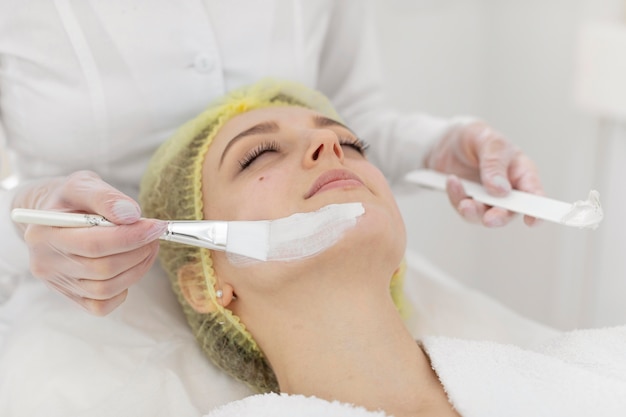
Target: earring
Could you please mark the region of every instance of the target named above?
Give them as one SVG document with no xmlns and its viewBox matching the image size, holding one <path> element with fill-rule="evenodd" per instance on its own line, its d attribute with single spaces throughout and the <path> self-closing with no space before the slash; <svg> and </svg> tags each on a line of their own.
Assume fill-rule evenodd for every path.
<svg viewBox="0 0 626 417">
<path fill-rule="evenodd" d="M 221 299 L 223 296 L 223 291 L 220 289 L 219 288 L 216 292 L 216 298 Z"/>
</svg>

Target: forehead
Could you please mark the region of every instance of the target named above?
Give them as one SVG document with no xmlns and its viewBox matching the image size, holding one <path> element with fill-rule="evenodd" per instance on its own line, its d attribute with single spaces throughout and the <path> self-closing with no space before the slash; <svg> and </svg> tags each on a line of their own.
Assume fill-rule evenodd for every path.
<svg viewBox="0 0 626 417">
<path fill-rule="evenodd" d="M 225 143 L 240 133 L 260 123 L 270 121 L 274 121 L 280 126 L 309 126 L 313 125 L 313 117 L 320 114 L 310 109 L 297 106 L 275 106 L 249 111 L 241 114 L 234 117 L 224 124 L 224 125 L 216 135 L 213 141 L 218 143 L 222 142 L 221 145 L 225 147 Z"/>
</svg>

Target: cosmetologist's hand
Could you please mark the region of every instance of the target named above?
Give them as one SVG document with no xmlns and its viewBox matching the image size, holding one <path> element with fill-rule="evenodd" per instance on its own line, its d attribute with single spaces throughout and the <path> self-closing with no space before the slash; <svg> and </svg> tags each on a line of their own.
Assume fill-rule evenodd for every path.
<svg viewBox="0 0 626 417">
<path fill-rule="evenodd" d="M 16 224 L 23 234 L 30 253 L 30 267 L 33 274 L 95 315 L 106 315 L 115 309 L 125 300 L 129 287 L 139 280 L 152 265 L 158 252 L 158 237 L 165 231 L 166 223 L 156 220 L 140 219 L 140 210 L 137 203 L 105 182 L 95 173 L 88 171 L 80 171 L 66 177 L 49 179 L 33 184 L 19 193 L 14 200 L 13 207 L 100 214 L 119 226 L 107 227 L 62 228 L 36 225 Z"/>
<path fill-rule="evenodd" d="M 544 193 L 535 164 L 515 146 L 499 133 L 483 122 L 477 121 L 460 124 L 433 147 L 425 162 L 427 167 L 441 172 L 451 174 L 446 185 L 449 200 L 462 217 L 471 223 L 481 223 L 488 227 L 497 227 L 505 225 L 514 217 L 514 213 L 501 208 L 487 206 L 474 200 L 466 194 L 458 177 L 465 178 L 482 183 L 489 193 L 495 196 L 506 196 L 512 188 L 531 193 L 543 195 Z M 524 215 L 524 222 L 530 226 L 537 224 L 540 220 Z"/>
</svg>

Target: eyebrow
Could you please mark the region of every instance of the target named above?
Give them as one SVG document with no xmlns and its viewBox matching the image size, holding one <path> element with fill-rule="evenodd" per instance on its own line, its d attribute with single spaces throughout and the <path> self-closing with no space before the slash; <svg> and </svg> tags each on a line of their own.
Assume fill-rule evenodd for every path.
<svg viewBox="0 0 626 417">
<path fill-rule="evenodd" d="M 229 141 L 224 150 L 221 157 L 220 161 L 220 165 L 221 165 L 227 152 L 231 146 L 241 139 L 250 136 L 260 134 L 275 133 L 279 131 L 279 127 L 277 123 L 273 121 L 266 121 L 258 124 L 238 134 Z"/>
<path fill-rule="evenodd" d="M 279 125 L 274 121 L 266 121 L 253 126 L 250 128 L 238 134 L 229 141 L 222 154 L 219 165 L 221 165 L 228 150 L 238 141 L 248 136 L 278 132 L 280 129 Z M 333 119 L 319 115 L 315 115 L 313 118 L 313 123 L 315 127 L 319 128 L 337 126 L 346 129 L 354 135 L 353 131 L 343 124 Z"/>
</svg>

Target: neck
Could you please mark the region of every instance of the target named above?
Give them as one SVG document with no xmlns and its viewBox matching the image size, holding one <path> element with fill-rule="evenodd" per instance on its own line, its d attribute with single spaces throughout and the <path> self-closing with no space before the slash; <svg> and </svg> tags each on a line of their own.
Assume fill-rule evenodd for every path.
<svg viewBox="0 0 626 417">
<path fill-rule="evenodd" d="M 263 322 L 254 323 L 255 335 L 275 371 L 282 392 L 312 396 L 359 405 L 372 410 L 382 410 L 397 417 L 427 415 L 436 410 L 441 416 L 452 411 L 442 387 L 432 369 L 426 356 L 406 328 L 389 295 L 388 286 L 380 286 L 377 291 L 362 282 L 360 288 L 348 290 L 340 285 L 316 287 L 334 288 L 332 292 L 315 297 L 315 289 L 311 288 L 297 296 L 293 294 L 282 300 L 298 300 L 292 304 L 288 301 L 273 302 L 274 308 L 263 307 Z M 329 281 L 335 283 L 348 281 L 338 275 Z M 304 306 L 301 294 L 308 294 Z"/>
</svg>

